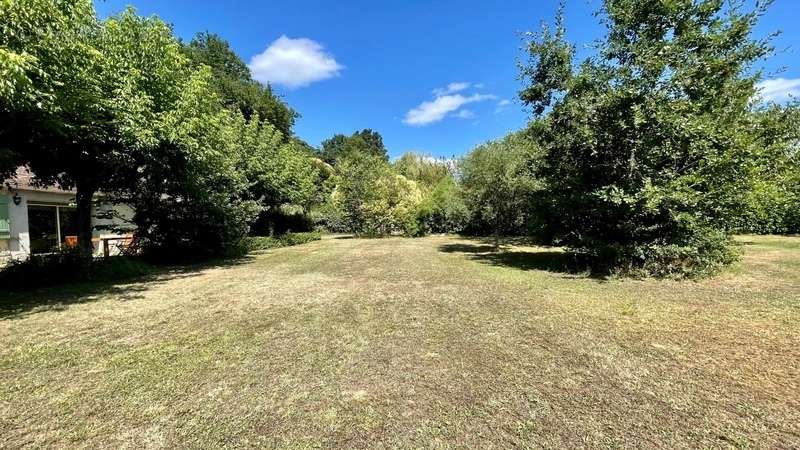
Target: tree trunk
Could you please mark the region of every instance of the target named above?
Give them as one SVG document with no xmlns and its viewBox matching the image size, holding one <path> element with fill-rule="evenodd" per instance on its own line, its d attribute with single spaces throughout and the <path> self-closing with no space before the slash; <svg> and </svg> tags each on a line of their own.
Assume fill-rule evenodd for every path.
<svg viewBox="0 0 800 450">
<path fill-rule="evenodd" d="M 79 183 L 76 186 L 76 224 L 78 235 L 78 246 L 91 254 L 93 248 L 92 243 L 92 218 L 91 213 L 93 197 L 96 191 L 94 187 Z"/>
</svg>

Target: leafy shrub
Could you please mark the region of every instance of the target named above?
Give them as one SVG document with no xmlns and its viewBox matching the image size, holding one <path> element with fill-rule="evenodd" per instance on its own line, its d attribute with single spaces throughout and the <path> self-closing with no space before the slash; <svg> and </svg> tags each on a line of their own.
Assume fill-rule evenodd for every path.
<svg viewBox="0 0 800 450">
<path fill-rule="evenodd" d="M 283 205 L 285 206 L 271 208 L 261 213 L 255 222 L 251 227 L 250 234 L 257 236 L 280 235 L 288 233 L 309 232 L 314 229 L 314 222 L 311 216 L 305 212 L 302 208 L 291 205 Z"/>
<path fill-rule="evenodd" d="M 301 233 L 287 233 L 282 235 L 272 236 L 253 236 L 245 238 L 243 245 L 246 251 L 257 251 L 299 245 L 319 240 L 321 239 L 321 233 L 317 232 L 305 232 Z"/>
<path fill-rule="evenodd" d="M 523 234 L 537 212 L 534 204 L 537 197 L 541 194 L 543 183 L 537 171 L 543 160 L 542 149 L 527 130 L 507 134 L 503 139 L 485 143 L 475 148 L 460 162 L 462 195 L 470 213 L 467 231 L 474 234 L 515 235 Z"/>
<path fill-rule="evenodd" d="M 80 282 L 95 281 L 115 281 L 135 278 L 152 273 L 153 267 L 138 258 L 120 256 L 101 259 L 96 259 L 81 249 L 75 247 L 48 254 L 33 255 L 24 260 L 12 260 L 0 272 L 0 284 L 12 291 L 26 290 L 35 288 Z"/>
<path fill-rule="evenodd" d="M 318 205 L 312 209 L 309 215 L 315 230 L 323 230 L 334 233 L 346 233 L 351 231 L 351 229 L 344 212 L 330 201 Z"/>
<path fill-rule="evenodd" d="M 325 207 L 318 210 L 322 220 L 327 223 L 330 231 L 344 231 L 361 234 L 376 236 L 400 233 L 407 235 L 417 235 L 421 232 L 417 218 L 418 209 L 422 200 L 422 194 L 416 182 L 396 173 L 382 157 L 356 153 L 349 154 L 337 161 L 336 172 L 332 178 L 332 182 L 335 186 Z"/>
<path fill-rule="evenodd" d="M 460 233 L 467 227 L 469 219 L 469 210 L 463 199 L 458 185 L 452 177 L 447 177 L 438 182 L 430 191 L 425 194 L 417 215 L 420 229 L 427 233 Z"/>
<path fill-rule="evenodd" d="M 682 242 L 676 239 L 665 239 L 652 242 L 624 245 L 620 244 L 569 249 L 575 259 L 581 266 L 590 268 L 595 273 L 605 275 L 612 274 L 635 277 L 684 278 L 698 278 L 716 274 L 728 265 L 739 259 L 739 249 L 733 245 L 732 239 L 722 231 L 705 230 Z"/>
</svg>

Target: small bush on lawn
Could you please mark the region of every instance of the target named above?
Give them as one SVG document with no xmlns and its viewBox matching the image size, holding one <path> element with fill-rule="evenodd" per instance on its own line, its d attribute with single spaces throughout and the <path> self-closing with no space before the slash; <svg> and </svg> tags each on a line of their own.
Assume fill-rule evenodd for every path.
<svg viewBox="0 0 800 450">
<path fill-rule="evenodd" d="M 275 236 L 255 236 L 247 237 L 244 244 L 246 251 L 257 251 L 303 244 L 321 239 L 321 233 L 317 232 L 306 232 L 302 233 L 291 233 Z"/>
<path fill-rule="evenodd" d="M 152 272 L 152 266 L 136 258 L 121 256 L 102 259 L 95 259 L 89 254 L 79 248 L 71 248 L 44 255 L 33 255 L 27 259 L 10 261 L 0 272 L 0 283 L 11 291 L 18 291 L 62 284 L 89 281 L 114 281 L 134 278 L 148 274 Z"/>
<path fill-rule="evenodd" d="M 705 229 L 703 233 L 696 233 L 678 243 L 667 239 L 648 243 L 638 243 L 626 245 L 609 245 L 592 248 L 570 249 L 574 259 L 582 266 L 590 267 L 593 272 L 599 275 L 613 274 L 638 278 L 649 277 L 682 279 L 687 278 L 701 278 L 717 274 L 727 266 L 737 261 L 741 251 L 725 233 Z"/>
</svg>

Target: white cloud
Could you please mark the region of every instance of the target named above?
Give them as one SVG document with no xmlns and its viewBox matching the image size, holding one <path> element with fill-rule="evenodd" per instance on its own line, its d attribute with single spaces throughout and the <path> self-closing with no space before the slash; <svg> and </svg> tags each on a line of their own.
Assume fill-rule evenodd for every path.
<svg viewBox="0 0 800 450">
<path fill-rule="evenodd" d="M 475 114 L 471 111 L 467 109 L 462 109 L 453 115 L 456 117 L 462 119 L 471 119 L 475 117 Z"/>
<path fill-rule="evenodd" d="M 283 35 L 272 43 L 261 53 L 252 58 L 249 65 L 253 78 L 263 83 L 270 83 L 295 88 L 306 86 L 312 83 L 337 76 L 344 67 L 336 61 L 333 55 L 325 52 L 322 45 L 312 40 L 305 38 L 293 39 Z"/>
<path fill-rule="evenodd" d="M 471 86 L 471 82 L 454 82 L 449 84 L 444 88 L 438 88 L 433 90 L 432 92 L 436 97 L 451 94 L 462 91 L 467 89 Z"/>
<path fill-rule="evenodd" d="M 495 110 L 495 114 L 498 114 L 508 109 L 512 102 L 507 99 L 503 99 L 498 102 L 497 103 Z"/>
<path fill-rule="evenodd" d="M 775 78 L 777 79 L 765 80 L 757 84 L 757 88 L 760 92 L 761 97 L 764 101 L 780 103 L 790 100 L 794 97 L 800 97 L 800 79 L 793 79 Z"/>
<path fill-rule="evenodd" d="M 495 99 L 497 96 L 485 94 L 474 94 L 470 96 L 466 96 L 459 94 L 452 95 L 439 95 L 434 100 L 422 102 L 419 106 L 408 111 L 403 121 L 405 124 L 416 126 L 422 126 L 437 122 L 445 118 L 448 114 L 456 111 L 466 104 Z M 457 115 L 462 113 L 458 111 Z"/>
</svg>

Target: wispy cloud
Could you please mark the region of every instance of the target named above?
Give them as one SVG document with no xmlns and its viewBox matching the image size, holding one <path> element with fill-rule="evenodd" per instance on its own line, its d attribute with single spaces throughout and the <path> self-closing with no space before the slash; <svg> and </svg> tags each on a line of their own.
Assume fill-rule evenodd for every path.
<svg viewBox="0 0 800 450">
<path fill-rule="evenodd" d="M 304 38 L 293 39 L 283 35 L 272 43 L 261 53 L 253 57 L 250 62 L 249 67 L 255 79 L 263 83 L 271 83 L 285 86 L 289 88 L 299 88 L 315 82 L 338 76 L 344 67 L 336 61 L 334 56 L 324 51 L 324 46 L 310 39 Z"/>
<path fill-rule="evenodd" d="M 502 113 L 508 109 L 512 103 L 511 100 L 505 99 L 503 99 L 496 103 L 495 114 L 497 114 Z"/>
<path fill-rule="evenodd" d="M 470 114 L 471 112 L 456 111 L 466 104 L 496 99 L 496 96 L 485 94 L 474 94 L 469 96 L 465 96 L 461 94 L 454 94 L 452 95 L 443 95 L 437 96 L 434 100 L 422 102 L 419 106 L 408 111 L 403 121 L 406 124 L 414 126 L 422 126 L 437 122 L 443 119 L 450 113 L 456 112 L 456 116 L 464 118 L 463 114 Z"/>
<path fill-rule="evenodd" d="M 453 115 L 456 117 L 462 119 L 471 119 L 475 117 L 475 113 L 467 109 L 462 109 Z"/>
<path fill-rule="evenodd" d="M 475 117 L 475 112 L 462 108 L 466 104 L 498 99 L 493 95 L 476 93 L 469 95 L 464 91 L 482 89 L 484 84 L 464 81 L 459 82 L 452 82 L 443 87 L 432 90 L 435 99 L 423 102 L 418 106 L 408 111 L 403 120 L 404 124 L 415 126 L 423 126 L 440 121 L 447 117 L 454 117 L 464 119 L 471 119 Z"/>
<path fill-rule="evenodd" d="M 469 82 L 452 82 L 454 83 L 449 83 L 446 87 L 434 89 L 432 92 L 436 97 L 451 94 L 465 90 L 469 88 L 473 84 Z"/>
<path fill-rule="evenodd" d="M 792 79 L 776 78 L 777 79 L 765 80 L 759 83 L 757 87 L 763 100 L 769 102 L 783 103 L 792 99 L 800 97 L 800 78 L 796 79 Z"/>
</svg>

